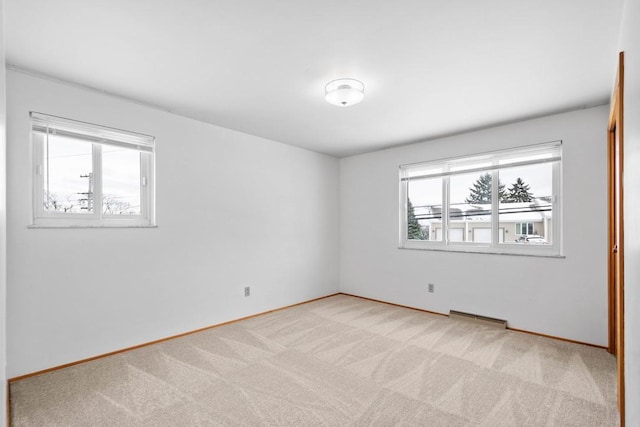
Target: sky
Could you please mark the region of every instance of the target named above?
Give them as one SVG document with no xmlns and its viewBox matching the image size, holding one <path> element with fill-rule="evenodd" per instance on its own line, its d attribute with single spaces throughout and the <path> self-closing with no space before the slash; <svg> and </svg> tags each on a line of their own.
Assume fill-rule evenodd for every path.
<svg viewBox="0 0 640 427">
<path fill-rule="evenodd" d="M 78 206 L 82 204 L 77 200 L 87 196 L 78 193 L 89 192 L 89 178 L 80 176 L 92 173 L 92 143 L 65 137 L 50 135 L 49 140 L 48 163 L 45 156 L 45 165 L 44 169 L 45 189 L 56 196 L 59 202 L 66 204 L 72 203 Z M 134 207 L 134 212 L 139 214 L 140 198 L 140 153 L 134 150 L 106 145 L 102 145 L 102 160 L 103 196 L 110 195 L 116 200 L 128 203 Z M 88 211 L 77 208 L 73 212 L 83 213 Z"/>
</svg>

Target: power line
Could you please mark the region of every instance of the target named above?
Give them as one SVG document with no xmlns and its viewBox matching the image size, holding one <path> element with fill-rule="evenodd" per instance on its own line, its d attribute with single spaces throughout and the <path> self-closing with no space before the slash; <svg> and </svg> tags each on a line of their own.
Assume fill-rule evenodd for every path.
<svg viewBox="0 0 640 427">
<path fill-rule="evenodd" d="M 505 212 L 503 209 L 499 209 L 498 214 L 501 215 L 505 215 L 521 213 L 546 212 L 552 211 L 552 207 L 539 207 L 541 208 L 533 209 L 521 208 L 516 210 L 515 208 L 510 208 L 510 210 Z M 492 210 L 474 210 L 461 213 L 450 213 L 448 218 L 462 218 L 478 216 L 488 216 L 492 214 Z M 434 213 L 432 214 L 416 214 L 415 217 L 417 220 L 438 219 L 442 219 L 442 213 Z"/>
</svg>

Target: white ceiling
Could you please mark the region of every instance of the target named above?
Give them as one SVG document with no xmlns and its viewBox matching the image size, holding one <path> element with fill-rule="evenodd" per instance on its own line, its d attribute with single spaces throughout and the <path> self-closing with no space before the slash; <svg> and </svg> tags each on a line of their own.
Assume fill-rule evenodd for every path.
<svg viewBox="0 0 640 427">
<path fill-rule="evenodd" d="M 8 64 L 150 104 L 203 121 L 336 156 L 343 156 L 560 111 L 607 103 L 613 82 L 622 0 L 393 0 L 109 0 L 5 0 L 6 51 Z M 344 76 L 364 81 L 366 96 L 361 104 L 344 109 L 324 102 L 324 83 Z"/>
</svg>

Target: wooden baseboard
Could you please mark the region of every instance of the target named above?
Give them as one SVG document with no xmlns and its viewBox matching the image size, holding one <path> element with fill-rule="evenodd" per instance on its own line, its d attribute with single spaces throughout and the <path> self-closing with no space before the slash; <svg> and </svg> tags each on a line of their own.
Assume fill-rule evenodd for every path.
<svg viewBox="0 0 640 427">
<path fill-rule="evenodd" d="M 10 402 L 9 389 L 10 384 L 24 379 L 44 374 L 91 361 L 96 360 L 129 351 L 167 341 L 215 328 L 225 325 L 261 316 L 266 314 L 283 310 L 338 295 L 343 295 L 394 306 L 418 311 L 440 316 L 448 317 L 447 314 L 401 304 L 394 303 L 342 292 L 336 293 L 267 311 L 221 323 L 186 332 L 114 351 L 79 360 L 30 373 L 10 378 L 7 381 L 7 415 L 9 418 Z M 530 334 L 577 344 L 585 345 L 593 347 L 606 349 L 605 346 L 544 334 L 516 328 L 506 327 L 511 331 Z"/>
<path fill-rule="evenodd" d="M 507 329 L 511 330 L 515 332 L 524 333 L 538 336 L 553 339 L 576 344 L 584 345 L 597 348 L 606 349 L 606 346 L 585 342 L 556 336 L 535 332 L 507 326 Z"/>
<path fill-rule="evenodd" d="M 26 374 L 14 377 L 8 379 L 7 384 L 8 389 L 7 394 L 7 398 L 9 402 L 9 384 L 32 377 L 63 369 L 69 367 L 122 353 L 163 342 L 190 335 L 215 328 L 225 325 L 234 323 L 279 311 L 316 301 L 328 298 L 340 294 L 338 293 L 328 295 L 312 299 L 278 308 L 239 318 L 213 325 L 155 340 L 129 347 L 98 355 L 49 368 Z"/>
<path fill-rule="evenodd" d="M 506 329 L 516 332 L 525 333 L 552 339 L 598 348 L 606 349 L 608 347 L 604 346 L 580 341 L 551 335 L 535 332 L 522 329 L 509 327 L 507 323 Z M 441 316 L 449 317 L 448 314 L 433 311 L 415 307 L 370 298 L 348 293 L 340 292 L 339 294 L 363 299 L 371 301 L 390 305 L 398 307 L 410 309 Z"/>
<path fill-rule="evenodd" d="M 444 313 L 437 312 L 424 309 L 416 307 L 400 304 L 385 301 L 362 296 L 343 292 L 339 292 L 338 294 L 362 299 L 379 303 L 381 303 L 398 307 L 414 310 L 427 313 L 441 316 L 448 317 L 448 315 Z"/>
</svg>

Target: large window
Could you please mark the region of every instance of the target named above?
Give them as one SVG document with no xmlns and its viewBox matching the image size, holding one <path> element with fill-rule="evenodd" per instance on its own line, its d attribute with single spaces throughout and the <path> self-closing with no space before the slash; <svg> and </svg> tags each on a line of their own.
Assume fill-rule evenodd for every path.
<svg viewBox="0 0 640 427">
<path fill-rule="evenodd" d="M 61 227 L 78 226 L 154 226 L 154 137 L 104 127 L 38 113 L 31 113 L 32 137 L 34 160 L 34 186 L 33 225 Z"/>
<path fill-rule="evenodd" d="M 518 254 L 561 255 L 561 141 L 484 154 L 400 166 L 400 247 L 407 248 Z"/>
</svg>

